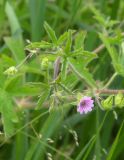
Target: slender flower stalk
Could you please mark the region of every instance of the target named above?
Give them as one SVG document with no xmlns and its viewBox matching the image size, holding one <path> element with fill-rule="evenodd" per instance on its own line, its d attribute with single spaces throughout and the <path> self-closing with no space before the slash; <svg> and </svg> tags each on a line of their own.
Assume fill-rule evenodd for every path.
<svg viewBox="0 0 124 160">
<path fill-rule="evenodd" d="M 104 89 L 108 87 L 113 81 L 117 75 L 117 73 L 114 73 L 113 75 L 107 83 L 103 88 Z"/>
</svg>

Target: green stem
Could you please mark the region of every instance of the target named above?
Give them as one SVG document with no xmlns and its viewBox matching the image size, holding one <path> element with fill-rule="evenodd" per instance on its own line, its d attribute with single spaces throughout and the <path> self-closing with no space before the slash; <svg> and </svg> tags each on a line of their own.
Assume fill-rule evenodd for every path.
<svg viewBox="0 0 124 160">
<path fill-rule="evenodd" d="M 11 138 L 21 131 L 25 128 L 29 126 L 31 124 L 35 122 L 40 118 L 45 115 L 49 113 L 49 111 L 45 111 L 47 112 L 42 113 L 33 119 L 29 122 L 28 122 L 23 126 L 16 130 L 14 134 L 13 132 L 13 136 L 12 134 L 11 136 L 6 138 L 0 145 L 1 148 L 10 138 Z"/>
<path fill-rule="evenodd" d="M 86 79 L 78 72 L 72 64 L 72 63 L 68 61 L 70 69 L 75 73 L 80 80 L 85 81 L 87 85 L 91 88 L 95 87 L 90 83 L 88 83 Z"/>
<path fill-rule="evenodd" d="M 48 144 L 44 141 L 41 139 L 39 139 L 39 140 L 39 144 L 40 143 L 44 145 L 50 149 L 54 151 L 65 158 L 69 160 L 73 160 L 73 159 L 69 157 L 69 156 L 57 149 Z M 31 135 L 24 133 L 26 132 L 21 131 L 21 133 L 27 136 L 32 139 L 32 140 L 37 141 L 38 139 L 38 138 L 35 137 Z"/>
<path fill-rule="evenodd" d="M 32 57 L 34 53 L 29 53 L 25 58 L 25 59 L 21 61 L 22 62 L 15 67 L 18 69 L 28 60 L 28 59 Z"/>
<path fill-rule="evenodd" d="M 73 94 L 66 86 L 61 83 L 58 83 L 67 93 L 72 94 Z"/>
<path fill-rule="evenodd" d="M 49 68 L 47 66 L 46 73 L 46 80 L 48 83 L 49 85 Z"/>
<path fill-rule="evenodd" d="M 113 81 L 117 75 L 117 73 L 114 73 L 113 75 L 107 83 L 103 88 L 104 89 L 108 87 Z"/>
<path fill-rule="evenodd" d="M 108 94 L 106 95 L 112 94 L 116 94 L 120 93 L 124 94 L 124 90 L 120 90 L 122 89 L 118 90 L 108 89 L 98 89 L 100 90 L 95 90 L 95 93 L 98 94 Z"/>
</svg>

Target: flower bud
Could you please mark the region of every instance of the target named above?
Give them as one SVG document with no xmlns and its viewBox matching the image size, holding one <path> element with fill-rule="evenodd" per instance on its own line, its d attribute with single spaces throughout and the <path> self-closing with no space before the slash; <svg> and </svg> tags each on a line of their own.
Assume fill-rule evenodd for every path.
<svg viewBox="0 0 124 160">
<path fill-rule="evenodd" d="M 110 96 L 106 99 L 101 102 L 103 109 L 108 110 L 112 109 L 113 103 L 113 95 Z"/>
<path fill-rule="evenodd" d="M 118 93 L 115 97 L 115 105 L 120 108 L 124 107 L 124 97 L 122 93 Z"/>
<path fill-rule="evenodd" d="M 43 59 L 41 63 L 41 67 L 44 71 L 45 70 L 48 68 L 49 62 L 48 58 L 46 57 L 44 58 Z"/>
<path fill-rule="evenodd" d="M 18 70 L 17 70 L 15 66 L 12 66 L 5 71 L 4 72 L 5 75 L 10 75 L 11 76 L 17 73 Z"/>
</svg>

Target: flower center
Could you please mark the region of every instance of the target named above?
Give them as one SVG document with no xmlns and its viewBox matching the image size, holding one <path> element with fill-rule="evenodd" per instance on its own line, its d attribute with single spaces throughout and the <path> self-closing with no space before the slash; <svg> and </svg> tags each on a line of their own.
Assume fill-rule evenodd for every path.
<svg viewBox="0 0 124 160">
<path fill-rule="evenodd" d="M 85 106 L 86 104 L 85 100 L 84 102 L 83 100 L 81 103 L 81 106 Z"/>
</svg>

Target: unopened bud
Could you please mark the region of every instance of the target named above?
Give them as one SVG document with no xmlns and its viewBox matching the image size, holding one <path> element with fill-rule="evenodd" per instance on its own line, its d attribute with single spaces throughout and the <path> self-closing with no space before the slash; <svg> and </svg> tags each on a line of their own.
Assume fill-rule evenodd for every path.
<svg viewBox="0 0 124 160">
<path fill-rule="evenodd" d="M 110 96 L 106 99 L 101 101 L 101 102 L 103 109 L 108 110 L 112 109 L 113 105 L 113 95 Z"/>
<path fill-rule="evenodd" d="M 41 68 L 44 70 L 48 68 L 49 61 L 47 57 L 43 58 L 43 59 L 41 63 Z"/>
<path fill-rule="evenodd" d="M 15 66 L 12 66 L 5 71 L 4 72 L 5 75 L 12 75 L 16 74 L 18 70 L 17 69 Z"/>
<path fill-rule="evenodd" d="M 29 44 L 32 42 L 28 39 L 26 39 L 26 42 Z"/>
<path fill-rule="evenodd" d="M 122 93 L 118 93 L 115 97 L 115 106 L 119 107 L 120 108 L 124 107 L 124 97 Z"/>
<path fill-rule="evenodd" d="M 63 49 L 62 48 L 58 48 L 57 53 L 57 54 L 61 55 L 65 54 L 63 52 Z"/>
</svg>

